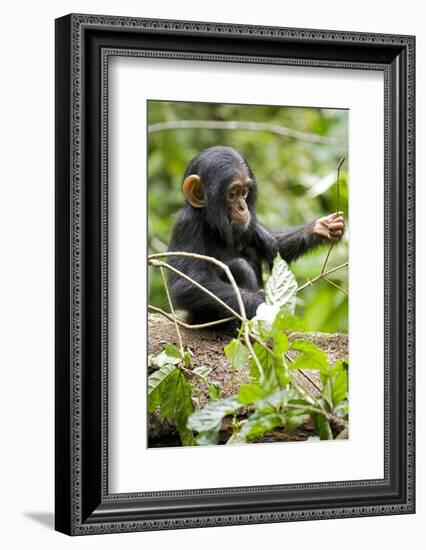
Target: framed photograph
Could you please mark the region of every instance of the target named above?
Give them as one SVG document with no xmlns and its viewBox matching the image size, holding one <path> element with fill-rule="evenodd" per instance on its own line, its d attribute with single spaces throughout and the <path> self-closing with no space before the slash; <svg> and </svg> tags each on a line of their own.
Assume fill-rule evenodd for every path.
<svg viewBox="0 0 426 550">
<path fill-rule="evenodd" d="M 414 303 L 415 37 L 408 36 L 71 14 L 56 21 L 56 529 L 74 535 L 414 513 Z"/>
</svg>

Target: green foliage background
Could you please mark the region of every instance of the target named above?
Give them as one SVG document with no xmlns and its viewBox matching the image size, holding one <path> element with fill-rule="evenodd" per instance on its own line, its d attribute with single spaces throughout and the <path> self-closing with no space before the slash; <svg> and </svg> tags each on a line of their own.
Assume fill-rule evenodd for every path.
<svg viewBox="0 0 426 550">
<path fill-rule="evenodd" d="M 255 173 L 259 185 L 258 217 L 271 228 L 285 227 L 307 223 L 315 218 L 335 211 L 337 206 L 336 189 L 336 172 L 340 157 L 348 157 L 347 146 L 348 110 L 270 106 L 148 101 L 148 129 L 155 130 L 154 124 L 177 121 L 222 121 L 255 122 L 280 126 L 318 136 L 337 138 L 339 142 L 335 144 L 314 143 L 280 135 L 272 132 L 235 129 L 217 130 L 201 128 L 177 128 L 148 132 L 148 253 L 164 251 L 168 244 L 175 214 L 183 205 L 181 182 L 184 171 L 189 161 L 203 149 L 215 145 L 225 145 L 233 147 L 245 157 Z M 348 325 L 348 304 L 346 295 L 325 281 L 321 281 L 299 294 L 296 313 L 304 319 L 309 330 L 332 332 L 346 332 Z M 347 169 L 349 164 L 346 160 L 341 171 L 340 208 L 345 212 L 346 232 L 343 240 L 332 251 L 327 267 L 337 266 L 347 260 L 349 235 Z M 327 251 L 326 246 L 300 259 L 291 266 L 300 285 L 319 274 Z M 149 280 L 149 303 L 169 311 L 160 272 L 150 267 Z M 343 268 L 329 278 L 341 287 L 348 290 L 348 270 Z"/>
</svg>

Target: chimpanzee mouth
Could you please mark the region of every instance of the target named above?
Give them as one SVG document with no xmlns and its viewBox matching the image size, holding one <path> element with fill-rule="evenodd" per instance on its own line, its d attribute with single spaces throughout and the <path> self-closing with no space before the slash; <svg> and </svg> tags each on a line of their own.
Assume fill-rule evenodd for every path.
<svg viewBox="0 0 426 550">
<path fill-rule="evenodd" d="M 251 219 L 251 216 L 249 212 L 248 215 L 242 219 L 235 219 L 235 218 L 231 220 L 231 225 L 235 230 L 240 231 L 244 231 L 249 227 Z"/>
</svg>

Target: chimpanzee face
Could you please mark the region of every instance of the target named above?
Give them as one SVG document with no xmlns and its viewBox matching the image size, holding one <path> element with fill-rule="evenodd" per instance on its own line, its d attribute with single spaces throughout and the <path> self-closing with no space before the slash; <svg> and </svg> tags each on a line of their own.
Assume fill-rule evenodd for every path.
<svg viewBox="0 0 426 550">
<path fill-rule="evenodd" d="M 251 216 L 250 217 L 250 212 L 246 202 L 250 191 L 251 181 L 246 173 L 230 183 L 226 190 L 225 201 L 231 224 L 246 227 L 249 225 Z"/>
<path fill-rule="evenodd" d="M 255 216 L 256 182 L 254 175 L 244 158 L 237 152 L 229 147 L 217 146 L 204 151 L 190 162 L 185 172 L 183 184 L 183 191 L 188 202 L 193 208 L 197 209 L 210 228 L 220 233 L 225 240 L 230 242 L 234 240 L 235 236 L 246 232 Z"/>
</svg>

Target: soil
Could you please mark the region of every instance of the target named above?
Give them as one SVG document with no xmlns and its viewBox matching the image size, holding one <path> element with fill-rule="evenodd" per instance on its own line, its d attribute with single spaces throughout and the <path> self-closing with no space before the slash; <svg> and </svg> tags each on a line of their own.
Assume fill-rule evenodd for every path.
<svg viewBox="0 0 426 550">
<path fill-rule="evenodd" d="M 208 378 L 219 383 L 221 388 L 221 398 L 237 394 L 241 383 L 248 382 L 247 370 L 243 370 L 238 373 L 231 370 L 222 350 L 229 342 L 234 335 L 218 330 L 197 330 L 180 328 L 184 347 L 193 353 L 192 359 L 194 367 L 207 366 L 214 368 Z M 156 355 L 163 351 L 165 345 L 169 343 L 179 345 L 175 325 L 163 316 L 159 314 L 149 314 L 148 325 L 148 354 Z M 290 340 L 302 337 L 314 343 L 327 354 L 331 363 L 348 356 L 348 334 L 337 333 L 333 334 L 325 333 L 299 333 L 295 332 L 288 335 Z M 174 423 L 160 419 L 158 414 L 155 412 L 149 415 L 148 423 L 149 447 L 180 445 Z M 282 429 L 269 432 L 255 442 L 300 441 L 314 435 L 314 428 L 309 422 L 291 433 L 286 433 Z M 296 373 L 297 383 L 312 394 L 316 394 L 321 384 L 319 374 L 315 371 L 304 371 Z M 208 394 L 206 386 L 202 381 L 197 382 L 197 388 L 201 405 L 205 405 L 208 400 Z M 222 442 L 226 442 L 231 432 L 226 418 L 222 427 L 221 438 Z"/>
</svg>

